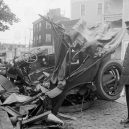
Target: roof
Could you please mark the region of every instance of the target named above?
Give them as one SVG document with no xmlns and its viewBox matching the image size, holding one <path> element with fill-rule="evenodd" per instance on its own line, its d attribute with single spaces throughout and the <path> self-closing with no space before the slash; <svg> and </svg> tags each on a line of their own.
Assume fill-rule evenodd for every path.
<svg viewBox="0 0 129 129">
<path fill-rule="evenodd" d="M 111 14 L 107 15 L 109 14 L 104 15 L 104 20 L 107 21 L 117 21 L 121 19 L 122 19 L 122 14 L 121 13 L 119 14 Z"/>
<path fill-rule="evenodd" d="M 40 18 L 36 20 L 31 24 L 36 24 L 42 21 L 42 18 Z"/>
<path fill-rule="evenodd" d="M 60 16 L 56 16 L 52 18 L 50 18 L 50 19 L 55 22 L 56 22 L 69 21 L 70 19 L 66 17 Z M 37 19 L 37 20 L 33 22 L 33 24 L 37 24 L 42 21 L 44 20 L 41 18 Z M 43 16 L 46 17 L 47 19 L 47 16 Z"/>
<path fill-rule="evenodd" d="M 71 19 L 61 16 L 57 16 L 52 18 L 53 21 L 58 23 L 61 22 L 65 21 L 69 21 Z"/>
</svg>

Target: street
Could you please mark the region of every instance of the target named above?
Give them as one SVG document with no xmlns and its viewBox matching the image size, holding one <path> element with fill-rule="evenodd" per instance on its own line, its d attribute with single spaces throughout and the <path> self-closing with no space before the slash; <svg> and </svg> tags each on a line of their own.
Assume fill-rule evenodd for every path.
<svg viewBox="0 0 129 129">
<path fill-rule="evenodd" d="M 0 0 L 0 129 L 125 129 L 124 125 L 120 124 L 120 122 L 128 117 L 126 123 L 129 123 L 129 86 L 128 79 L 129 75 L 129 0 L 45 0 Z M 128 113 L 127 110 L 127 104 L 128 106 Z"/>
<path fill-rule="evenodd" d="M 124 100 L 121 104 L 121 99 L 119 104 L 119 102 L 112 102 L 101 100 L 96 100 L 94 104 L 88 109 L 82 112 L 67 114 L 69 115 L 77 118 L 77 120 L 75 121 L 66 121 L 68 128 L 69 129 L 124 129 L 124 126 L 120 124 L 120 121 L 125 118 L 126 118 L 127 112 L 126 107 L 126 103 L 122 103 L 126 101 Z M 121 98 L 124 99 L 126 98 Z"/>
</svg>

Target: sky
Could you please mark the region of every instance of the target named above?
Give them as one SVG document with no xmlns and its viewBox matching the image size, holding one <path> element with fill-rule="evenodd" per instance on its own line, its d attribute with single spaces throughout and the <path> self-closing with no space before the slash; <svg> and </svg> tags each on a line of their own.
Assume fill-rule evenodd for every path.
<svg viewBox="0 0 129 129">
<path fill-rule="evenodd" d="M 50 9 L 57 8 L 61 8 L 61 13 L 65 16 L 70 18 L 70 0 L 4 0 L 4 1 L 10 8 L 12 12 L 16 14 L 16 15 L 20 20 L 20 22 L 18 23 L 14 23 L 14 25 L 9 28 L 11 29 L 4 32 L 0 32 L 0 41 L 3 42 L 11 43 L 28 44 L 31 36 L 32 39 L 32 23 L 39 18 L 38 14 L 40 14 L 45 15 L 49 10 Z"/>
</svg>

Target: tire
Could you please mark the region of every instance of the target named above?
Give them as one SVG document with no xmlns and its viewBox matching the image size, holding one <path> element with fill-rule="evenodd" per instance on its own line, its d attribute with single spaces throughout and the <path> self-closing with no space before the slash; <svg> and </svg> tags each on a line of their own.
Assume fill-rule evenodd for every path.
<svg viewBox="0 0 129 129">
<path fill-rule="evenodd" d="M 121 86 L 119 82 L 122 70 L 122 63 L 118 60 L 109 60 L 107 61 L 102 63 L 99 69 L 96 79 L 96 89 L 97 87 L 96 91 L 98 98 L 113 101 L 111 100 L 115 100 L 119 98 L 123 88 L 123 86 Z"/>
</svg>

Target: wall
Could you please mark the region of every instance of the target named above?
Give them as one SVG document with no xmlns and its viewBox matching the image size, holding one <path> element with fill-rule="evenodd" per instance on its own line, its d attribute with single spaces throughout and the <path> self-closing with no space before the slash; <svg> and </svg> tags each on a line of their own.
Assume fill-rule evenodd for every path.
<svg viewBox="0 0 129 129">
<path fill-rule="evenodd" d="M 80 14 L 81 7 L 81 3 L 84 3 L 82 4 L 86 3 L 86 0 L 71 0 L 71 18 L 72 20 L 76 19 L 80 19 L 81 17 L 81 12 Z"/>
<path fill-rule="evenodd" d="M 105 0 L 104 9 L 104 14 L 117 14 L 122 13 L 123 4 L 123 0 Z"/>
<path fill-rule="evenodd" d="M 123 22 L 128 21 L 129 21 L 129 0 L 123 0 Z M 123 28 L 125 25 L 126 24 L 123 24 Z"/>
<path fill-rule="evenodd" d="M 49 23 L 45 20 L 41 18 L 39 18 L 39 19 L 33 22 L 33 43 L 32 47 L 47 46 L 52 46 L 53 44 L 54 37 L 53 34 L 53 29 L 50 23 Z M 50 9 L 48 13 L 43 17 L 47 17 L 49 16 L 52 21 L 56 23 L 62 21 L 66 21 L 70 19 L 65 17 L 64 18 L 61 14 L 61 12 L 60 8 L 56 8 L 58 9 Z"/>
<path fill-rule="evenodd" d="M 76 19 L 85 18 L 87 22 L 92 24 L 93 23 L 101 22 L 103 19 L 102 20 L 103 11 L 103 7 L 104 3 L 103 5 L 103 0 L 71 0 L 71 18 L 72 20 Z M 98 15 L 98 3 L 102 3 L 102 14 L 100 15 Z M 81 4 L 84 4 L 85 6 L 85 16 L 81 16 Z"/>
<path fill-rule="evenodd" d="M 86 4 L 87 5 L 86 10 L 86 19 L 88 23 L 97 23 L 102 21 L 103 19 L 102 20 L 103 11 L 103 10 L 102 10 L 102 14 L 99 14 L 98 16 L 98 4 L 101 3 L 102 3 L 102 9 L 103 9 L 103 0 L 88 0 Z"/>
</svg>

